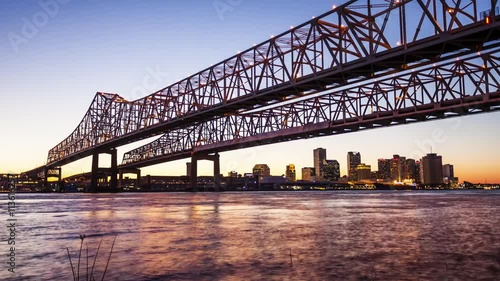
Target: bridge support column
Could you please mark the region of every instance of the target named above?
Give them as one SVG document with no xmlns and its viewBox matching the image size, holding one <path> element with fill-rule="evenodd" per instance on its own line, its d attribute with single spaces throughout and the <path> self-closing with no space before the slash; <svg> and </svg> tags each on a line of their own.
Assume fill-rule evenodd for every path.
<svg viewBox="0 0 500 281">
<path fill-rule="evenodd" d="M 137 176 L 136 185 L 137 183 L 136 188 L 141 188 L 141 170 L 139 169 L 137 169 L 137 174 L 136 174 Z"/>
<path fill-rule="evenodd" d="M 44 169 L 44 180 L 43 187 L 44 189 L 48 188 L 48 171 L 49 169 L 50 168 L 46 167 Z"/>
<path fill-rule="evenodd" d="M 203 154 L 199 155 L 193 154 L 191 161 L 190 178 L 190 187 L 193 191 L 197 191 L 197 161 L 200 160 L 208 160 L 213 161 L 214 165 L 214 188 L 217 193 L 220 189 L 221 184 L 220 173 L 220 156 L 217 152 L 213 155 Z"/>
<path fill-rule="evenodd" d="M 98 190 L 98 180 L 99 164 L 98 166 L 99 158 L 99 153 L 95 152 L 92 156 L 92 160 L 91 179 L 90 192 L 97 192 Z"/>
<path fill-rule="evenodd" d="M 213 163 L 214 161 L 214 187 L 216 192 L 219 192 L 220 190 L 221 181 L 220 176 L 220 156 L 217 152 L 214 156 Z"/>
<path fill-rule="evenodd" d="M 118 187 L 121 191 L 123 188 L 123 174 L 124 172 L 121 168 L 118 173 L 119 177 L 118 182 Z"/>
<path fill-rule="evenodd" d="M 117 174 L 118 174 L 117 161 L 117 152 L 116 148 L 114 148 L 110 151 L 111 157 L 111 172 L 110 189 L 113 191 L 118 191 Z"/>
<path fill-rule="evenodd" d="M 60 193 L 63 188 L 62 175 L 62 169 L 63 168 L 59 167 L 55 169 L 59 172 L 57 172 L 57 179 L 58 177 L 56 191 Z"/>
<path fill-rule="evenodd" d="M 136 179 L 135 187 L 138 188 L 140 187 L 141 181 L 141 170 L 137 168 L 129 168 L 125 169 L 119 169 L 118 175 L 119 175 L 118 187 L 121 191 L 124 187 L 123 180 L 123 174 L 127 174 L 129 173 L 136 174 L 137 178 Z"/>
<path fill-rule="evenodd" d="M 117 151 L 115 147 L 111 149 L 106 151 L 95 151 L 92 156 L 91 182 L 90 192 L 104 192 L 102 191 L 113 192 L 118 191 L 118 186 L 117 177 L 118 173 L 117 164 Z M 99 168 L 99 153 L 111 154 L 111 168 Z M 99 187 L 99 177 L 100 173 L 104 178 L 103 178 L 106 184 L 108 175 L 110 175 L 111 179 L 109 182 L 109 187 L 105 190 Z"/>
<path fill-rule="evenodd" d="M 196 154 L 195 156 L 193 153 L 191 161 L 190 180 L 190 187 L 192 191 L 197 191 L 197 162 L 198 158 Z"/>
<path fill-rule="evenodd" d="M 45 167 L 44 169 L 43 188 L 45 189 L 49 189 L 49 183 L 48 179 L 51 178 L 57 177 L 57 182 L 55 186 L 55 190 L 58 192 L 61 191 L 62 179 L 62 169 L 61 167 L 51 168 Z"/>
</svg>

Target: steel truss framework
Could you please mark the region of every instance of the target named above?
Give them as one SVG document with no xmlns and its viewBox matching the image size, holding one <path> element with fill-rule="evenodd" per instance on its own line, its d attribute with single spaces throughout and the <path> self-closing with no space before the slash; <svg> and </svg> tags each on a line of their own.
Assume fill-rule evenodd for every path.
<svg viewBox="0 0 500 281">
<path fill-rule="evenodd" d="M 289 140 L 312 137 L 318 135 L 339 134 L 369 128 L 442 118 L 500 109 L 500 47 L 496 46 L 486 51 L 471 54 L 388 75 L 380 79 L 369 79 L 358 84 L 337 88 L 305 98 L 297 98 L 282 105 L 271 106 L 260 111 L 215 118 L 211 120 L 172 131 L 151 143 L 126 153 L 121 166 L 141 167 L 176 159 L 188 157 L 192 153 L 204 152 L 208 153 Z"/>
<path fill-rule="evenodd" d="M 486 12 L 492 17 L 488 25 L 482 20 L 479 1 L 441 0 L 398 0 L 386 5 L 375 5 L 369 0 L 352 0 L 324 14 L 223 61 L 137 101 L 127 101 L 117 94 L 97 93 L 91 105 L 81 122 L 72 134 L 48 152 L 47 166 L 56 166 L 65 164 L 92 154 L 95 150 L 112 148 L 180 128 L 190 124 L 197 124 L 218 116 L 243 112 L 298 96 L 306 95 L 323 90 L 327 87 L 338 87 L 371 77 L 383 76 L 388 71 L 407 69 L 412 63 L 435 61 L 444 53 L 466 49 L 481 49 L 485 43 L 500 38 L 499 23 L 494 12 Z M 493 11 L 498 0 L 491 0 L 484 7 Z"/>
</svg>

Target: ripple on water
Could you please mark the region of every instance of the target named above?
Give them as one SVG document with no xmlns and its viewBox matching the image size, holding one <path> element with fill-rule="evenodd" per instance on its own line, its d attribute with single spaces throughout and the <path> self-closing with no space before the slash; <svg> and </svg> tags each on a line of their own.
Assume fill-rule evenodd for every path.
<svg viewBox="0 0 500 281">
<path fill-rule="evenodd" d="M 106 279 L 111 280 L 497 280 L 500 273 L 500 192 L 343 192 L 313 192 L 217 193 L 197 194 L 188 193 L 122 194 L 81 194 L 19 195 L 19 201 L 24 204 L 20 223 L 25 228 L 19 235 L 19 268 L 16 280 L 71 280 L 71 273 L 65 250 L 69 248 L 73 258 L 77 258 L 80 243 L 79 234 L 85 234 L 92 258 L 102 240 L 95 272 L 102 274 L 115 234 L 117 238 Z"/>
</svg>

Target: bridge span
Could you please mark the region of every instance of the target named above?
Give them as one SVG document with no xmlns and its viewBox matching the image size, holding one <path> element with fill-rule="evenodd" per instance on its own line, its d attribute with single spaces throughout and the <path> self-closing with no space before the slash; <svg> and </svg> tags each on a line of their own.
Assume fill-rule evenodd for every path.
<svg viewBox="0 0 500 281">
<path fill-rule="evenodd" d="M 447 118 L 500 110 L 500 45 L 487 51 L 456 57 L 423 67 L 398 72 L 379 79 L 368 79 L 364 82 L 333 89 L 307 97 L 297 98 L 257 111 L 215 118 L 171 131 L 154 141 L 124 154 L 120 168 L 139 168 L 184 158 L 192 157 L 191 163 L 195 163 L 198 155 L 206 155 L 219 152 L 292 140 L 354 132 L 360 130 Z M 191 175 L 196 175 L 196 166 L 192 165 Z"/>
<path fill-rule="evenodd" d="M 410 0 L 392 1 L 385 5 L 376 5 L 371 0 L 350 0 L 344 4 L 253 47 L 137 101 L 127 101 L 117 94 L 97 93 L 82 121 L 68 137 L 49 151 L 46 165 L 24 173 L 33 174 L 93 155 L 92 173 L 97 175 L 99 153 L 109 153 L 112 157 L 112 185 L 116 186 L 117 160 L 116 147 L 157 135 L 164 134 L 157 141 L 127 153 L 120 168 L 139 167 L 190 156 L 294 139 L 347 132 L 363 129 L 496 110 L 498 105 L 498 40 L 500 36 L 500 24 L 496 0 L 487 1 L 487 10 L 479 11 L 481 1 L 425 0 Z"/>
</svg>

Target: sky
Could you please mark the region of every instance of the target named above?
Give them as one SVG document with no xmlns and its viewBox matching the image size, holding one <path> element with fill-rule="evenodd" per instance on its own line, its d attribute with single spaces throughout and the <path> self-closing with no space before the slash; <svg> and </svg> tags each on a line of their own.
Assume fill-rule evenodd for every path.
<svg viewBox="0 0 500 281">
<path fill-rule="evenodd" d="M 344 1 L 226 0 L 170 1 L 108 0 L 2 0 L 0 4 L 0 136 L 0 173 L 17 173 L 44 165 L 49 150 L 69 135 L 82 119 L 97 91 L 117 93 L 129 100 L 135 100 L 171 84 L 267 39 L 273 34 L 278 34 L 327 11 Z M 327 158 L 340 161 L 342 176 L 347 173 L 347 151 L 360 151 L 363 162 L 377 170 L 377 158 L 391 158 L 393 154 L 419 159 L 431 150 L 443 157 L 443 163 L 453 164 L 460 181 L 485 182 L 500 182 L 500 152 L 498 145 L 500 138 L 500 113 L 489 113 L 471 116 L 370 130 L 359 132 L 263 146 L 221 153 L 221 172 L 225 174 L 233 170 L 242 173 L 250 172 L 255 164 L 268 163 L 272 175 L 283 175 L 287 164 L 295 164 L 300 179 L 300 168 L 313 166 L 313 149 L 320 147 L 327 148 Z M 185 175 L 187 159 L 144 168 L 141 175 Z M 91 162 L 89 158 L 63 166 L 63 176 L 90 171 Z M 212 163 L 202 160 L 199 164 L 199 175 L 212 175 Z M 119 160 L 125 152 L 151 140 L 118 147 Z M 110 160 L 104 155 L 103 167 Z M 144 79 L 151 79 L 152 83 L 144 83 Z"/>
</svg>

